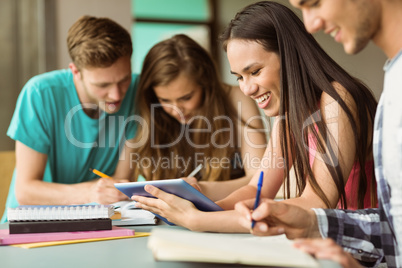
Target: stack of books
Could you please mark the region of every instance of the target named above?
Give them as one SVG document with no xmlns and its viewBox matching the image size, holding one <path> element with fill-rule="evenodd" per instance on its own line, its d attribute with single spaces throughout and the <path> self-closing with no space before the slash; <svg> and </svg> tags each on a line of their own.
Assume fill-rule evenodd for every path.
<svg viewBox="0 0 402 268">
<path fill-rule="evenodd" d="M 110 205 L 79 205 L 57 206 L 20 206 L 16 208 L 9 208 L 7 214 L 9 222 L 9 234 L 37 233 L 83 231 L 108 230 L 112 230 L 112 224 L 111 217 L 114 213 L 114 206 Z"/>
<path fill-rule="evenodd" d="M 147 236 L 149 233 L 136 233 L 134 229 L 129 229 L 113 226 L 111 230 L 85 231 L 63 232 L 34 233 L 9 234 L 9 230 L 5 229 L 0 229 L 0 246 L 5 245 L 11 245 L 23 248 L 33 248 L 50 246 L 97 241 L 117 239 Z"/>
</svg>

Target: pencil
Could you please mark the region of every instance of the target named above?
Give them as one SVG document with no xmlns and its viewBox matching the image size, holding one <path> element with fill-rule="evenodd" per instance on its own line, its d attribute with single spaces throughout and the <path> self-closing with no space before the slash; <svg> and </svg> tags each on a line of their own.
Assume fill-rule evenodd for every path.
<svg viewBox="0 0 402 268">
<path fill-rule="evenodd" d="M 260 199 L 262 185 L 263 183 L 263 175 L 264 175 L 263 171 L 261 171 L 258 183 L 257 194 L 256 192 L 256 197 L 254 205 L 254 210 L 258 207 Z M 255 225 L 255 220 L 252 220 L 251 227 L 251 232 Z"/>
<path fill-rule="evenodd" d="M 89 168 L 89 170 L 93 172 L 95 174 L 101 177 L 102 178 L 108 178 L 112 179 L 113 178 L 95 169 Z"/>
</svg>

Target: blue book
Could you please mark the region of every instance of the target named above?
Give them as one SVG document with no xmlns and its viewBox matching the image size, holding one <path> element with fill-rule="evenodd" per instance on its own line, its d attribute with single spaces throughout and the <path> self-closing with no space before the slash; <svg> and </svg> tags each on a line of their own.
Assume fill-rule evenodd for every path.
<svg viewBox="0 0 402 268">
<path fill-rule="evenodd" d="M 167 179 L 169 180 L 149 181 L 140 182 L 120 183 L 114 183 L 115 187 L 130 198 L 134 195 L 150 197 L 154 197 L 148 193 L 144 190 L 144 186 L 148 184 L 156 187 L 166 192 L 188 200 L 194 204 L 196 208 L 202 211 L 222 211 L 223 209 L 214 202 L 193 187 L 182 179 Z M 171 225 L 175 225 L 162 216 L 155 214 L 158 218 Z"/>
</svg>

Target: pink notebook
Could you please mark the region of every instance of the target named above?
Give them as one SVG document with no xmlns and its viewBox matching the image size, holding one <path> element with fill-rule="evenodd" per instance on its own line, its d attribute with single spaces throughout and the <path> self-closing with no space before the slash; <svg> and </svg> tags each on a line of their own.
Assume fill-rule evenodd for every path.
<svg viewBox="0 0 402 268">
<path fill-rule="evenodd" d="M 6 245 L 26 243 L 44 242 L 53 241 L 71 240 L 84 239 L 94 238 L 115 237 L 133 236 L 136 232 L 134 230 L 120 227 L 113 226 L 111 230 L 88 231 L 68 232 L 41 233 L 15 234 L 9 234 L 9 229 L 0 229 L 0 245 Z"/>
</svg>

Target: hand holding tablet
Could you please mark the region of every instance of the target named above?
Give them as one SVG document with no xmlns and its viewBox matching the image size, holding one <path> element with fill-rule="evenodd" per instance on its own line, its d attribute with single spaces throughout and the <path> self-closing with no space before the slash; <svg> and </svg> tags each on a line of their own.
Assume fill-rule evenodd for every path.
<svg viewBox="0 0 402 268">
<path fill-rule="evenodd" d="M 169 180 L 149 181 L 140 182 L 118 183 L 114 183 L 115 187 L 126 195 L 130 198 L 134 195 L 144 196 L 149 197 L 154 197 L 144 190 L 144 186 L 148 184 L 156 187 L 168 193 L 173 194 L 177 196 L 187 200 L 193 203 L 198 210 L 205 211 L 220 211 L 224 210 L 207 197 L 193 187 L 182 179 L 167 179 Z M 158 214 L 157 216 L 169 224 L 172 224 Z"/>
</svg>

